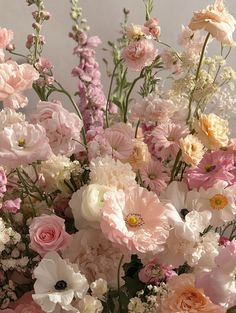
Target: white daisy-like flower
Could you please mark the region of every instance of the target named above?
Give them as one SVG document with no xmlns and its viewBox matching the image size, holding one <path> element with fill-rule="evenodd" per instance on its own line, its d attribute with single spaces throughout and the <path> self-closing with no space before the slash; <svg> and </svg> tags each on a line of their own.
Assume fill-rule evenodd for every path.
<svg viewBox="0 0 236 313">
<path fill-rule="evenodd" d="M 223 181 L 218 181 L 214 186 L 206 190 L 204 188 L 200 188 L 199 193 L 200 197 L 198 199 L 198 211 L 208 210 L 212 215 L 210 223 L 213 227 L 218 227 L 232 220 L 236 217 L 236 196 L 235 198 L 236 190 L 236 185 L 234 185 L 227 187 L 227 182 Z"/>
<path fill-rule="evenodd" d="M 69 311 L 73 311 L 77 312 L 77 309 L 73 307 L 72 302 L 75 299 L 82 299 L 85 295 L 89 287 L 87 280 L 84 275 L 81 274 L 76 264 L 72 264 L 63 259 L 55 252 L 48 252 L 45 256 L 41 261 L 38 266 L 34 271 L 34 275 L 36 279 L 34 286 L 35 294 L 32 295 L 34 301 L 41 306 L 42 310 L 49 313 L 62 309 Z"/>
</svg>

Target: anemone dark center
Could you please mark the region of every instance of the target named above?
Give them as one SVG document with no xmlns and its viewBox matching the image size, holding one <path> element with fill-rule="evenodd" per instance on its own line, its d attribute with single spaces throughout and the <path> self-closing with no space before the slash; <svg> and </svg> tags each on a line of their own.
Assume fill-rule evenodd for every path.
<svg viewBox="0 0 236 313">
<path fill-rule="evenodd" d="M 57 282 L 54 287 L 55 287 L 56 290 L 61 291 L 66 289 L 67 285 L 67 283 L 63 280 L 59 280 L 61 281 L 57 281 Z"/>
</svg>

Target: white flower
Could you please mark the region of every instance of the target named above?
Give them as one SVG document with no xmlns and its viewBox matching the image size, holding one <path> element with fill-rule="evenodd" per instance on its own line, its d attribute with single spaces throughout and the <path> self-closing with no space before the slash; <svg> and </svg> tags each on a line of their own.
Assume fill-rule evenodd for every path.
<svg viewBox="0 0 236 313">
<path fill-rule="evenodd" d="M 6 108 L 0 111 L 0 130 L 2 130 L 6 127 L 8 127 L 12 125 L 13 124 L 18 123 L 22 123 L 25 121 L 25 117 L 22 113 L 18 113 L 14 110 L 9 108 Z"/>
<path fill-rule="evenodd" d="M 236 215 L 236 196 L 235 198 L 236 190 L 236 185 L 234 185 L 227 187 L 227 182 L 223 181 L 218 181 L 214 186 L 206 190 L 200 187 L 199 193 L 200 197 L 198 199 L 199 204 L 198 209 L 200 211 L 204 210 L 208 210 L 212 215 L 210 222 L 211 225 L 215 227 L 221 226 L 225 223 L 235 219 Z"/>
<path fill-rule="evenodd" d="M 100 221 L 101 211 L 103 207 L 104 201 L 104 196 L 106 192 L 111 190 L 111 188 L 107 186 L 96 184 L 91 184 L 83 187 L 77 191 L 73 194 L 69 204 L 72 209 L 72 212 L 75 220 L 75 224 L 78 229 L 83 227 L 81 217 L 87 221 L 93 223 L 97 223 Z"/>
<path fill-rule="evenodd" d="M 128 312 L 131 313 L 144 313 L 145 311 L 145 307 L 142 302 L 140 298 L 136 297 L 132 298 L 131 298 L 129 303 L 128 306 Z"/>
<path fill-rule="evenodd" d="M 34 286 L 35 294 L 32 296 L 34 301 L 41 306 L 42 310 L 46 312 L 54 312 L 54 310 L 58 310 L 61 308 L 67 311 L 73 310 L 72 302 L 74 298 L 82 299 L 85 295 L 87 291 L 89 286 L 85 276 L 80 273 L 77 265 L 69 263 L 64 260 L 55 252 L 49 252 L 41 261 L 37 267 L 34 271 L 34 275 L 36 279 Z"/>
<path fill-rule="evenodd" d="M 5 249 L 5 245 L 6 245 L 11 242 L 11 243 L 15 244 L 21 240 L 21 238 L 20 234 L 16 232 L 10 227 L 6 227 L 6 226 L 2 218 L 0 218 L 0 253 Z"/>
<path fill-rule="evenodd" d="M 108 290 L 107 283 L 107 281 L 101 278 L 99 278 L 99 279 L 93 282 L 90 286 L 91 292 L 92 290 L 92 295 L 95 297 L 100 298 L 98 299 L 103 299 L 104 295 Z"/>
<path fill-rule="evenodd" d="M 86 295 L 79 303 L 79 307 L 80 313 L 98 313 L 102 312 L 103 308 L 101 301 L 92 296 L 88 295 Z"/>
<path fill-rule="evenodd" d="M 97 158 L 91 161 L 90 166 L 90 171 L 91 169 L 90 175 L 91 183 L 105 185 L 119 189 L 124 189 L 132 187 L 137 185 L 135 180 L 136 174 L 132 170 L 131 166 L 128 164 L 124 164 L 117 160 L 117 161 L 113 159 L 109 156 L 102 158 Z"/>
</svg>

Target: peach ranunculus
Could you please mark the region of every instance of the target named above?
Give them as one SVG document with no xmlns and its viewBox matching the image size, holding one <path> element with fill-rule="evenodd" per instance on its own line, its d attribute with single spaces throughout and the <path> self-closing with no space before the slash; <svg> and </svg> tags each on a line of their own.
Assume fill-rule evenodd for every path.
<svg viewBox="0 0 236 313">
<path fill-rule="evenodd" d="M 226 147 L 228 144 L 229 139 L 228 137 L 229 129 L 228 125 L 228 121 L 225 120 L 219 117 L 213 113 L 211 113 L 207 115 L 206 114 L 202 114 L 199 119 L 195 121 L 194 126 L 195 129 L 197 133 L 197 136 L 205 146 L 206 147 L 212 150 L 218 150 L 219 148 Z"/>
<path fill-rule="evenodd" d="M 234 45 L 234 42 L 232 36 L 236 26 L 236 21 L 232 15 L 228 13 L 224 5 L 224 0 L 216 0 L 213 5 L 208 5 L 206 9 L 199 11 L 194 12 L 194 13 L 189 25 L 189 28 L 194 31 L 196 30 L 203 29 L 210 33 L 211 35 L 223 44 L 230 46 Z"/>
<path fill-rule="evenodd" d="M 209 298 L 205 296 L 203 290 L 195 287 L 195 278 L 193 274 L 183 274 L 179 276 L 174 276 L 168 281 L 168 285 L 170 292 L 162 301 L 161 308 L 161 313 L 197 313 L 195 312 L 202 313 L 225 313 L 226 309 L 211 302 Z"/>
<path fill-rule="evenodd" d="M 181 138 L 179 142 L 180 147 L 182 152 L 182 157 L 183 159 L 187 164 L 195 166 L 196 165 L 200 162 L 203 156 L 204 152 L 204 146 L 196 136 L 190 134 L 185 137 L 186 138 Z"/>
<path fill-rule="evenodd" d="M 2 49 L 6 48 L 9 43 L 13 40 L 13 37 L 14 35 L 12 30 L 9 30 L 5 28 L 0 28 L 0 49 Z"/>
<path fill-rule="evenodd" d="M 28 100 L 26 96 L 24 96 L 22 92 L 27 89 L 31 89 L 33 81 L 37 80 L 39 76 L 38 72 L 34 68 L 31 64 L 23 64 L 19 65 L 14 61 L 8 61 L 5 63 L 0 64 L 0 101 L 4 101 L 3 102 L 4 107 L 8 107 L 13 109 L 17 109 L 25 107 L 28 103 Z"/>
<path fill-rule="evenodd" d="M 136 71 L 139 71 L 146 66 L 147 66 L 151 65 L 154 60 L 157 56 L 158 53 L 156 47 L 155 49 L 151 41 L 146 39 L 142 39 L 138 41 L 131 41 L 128 46 L 124 48 L 122 52 L 122 56 L 124 60 L 128 67 Z"/>
<path fill-rule="evenodd" d="M 66 249 L 69 243 L 71 237 L 65 230 L 64 219 L 61 218 L 55 215 L 42 215 L 42 216 L 34 218 L 29 228 L 30 240 L 30 248 L 38 253 L 43 257 L 47 252 L 54 251 L 62 251 Z"/>
</svg>

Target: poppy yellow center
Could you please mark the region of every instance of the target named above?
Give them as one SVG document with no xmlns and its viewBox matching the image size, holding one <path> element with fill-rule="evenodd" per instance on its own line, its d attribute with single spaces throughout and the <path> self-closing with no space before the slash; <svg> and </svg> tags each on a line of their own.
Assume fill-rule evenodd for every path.
<svg viewBox="0 0 236 313">
<path fill-rule="evenodd" d="M 25 139 L 24 138 L 20 138 L 18 141 L 18 146 L 20 147 L 24 147 L 26 143 Z"/>
<path fill-rule="evenodd" d="M 210 204 L 213 209 L 220 210 L 224 209 L 227 205 L 228 203 L 228 199 L 224 196 L 220 194 L 216 194 L 216 195 L 212 197 L 209 201 L 210 201 Z"/>
<path fill-rule="evenodd" d="M 125 219 L 126 224 L 131 227 L 136 227 L 140 226 L 144 224 L 143 219 L 140 214 L 132 213 L 131 213 L 127 215 Z"/>
</svg>

